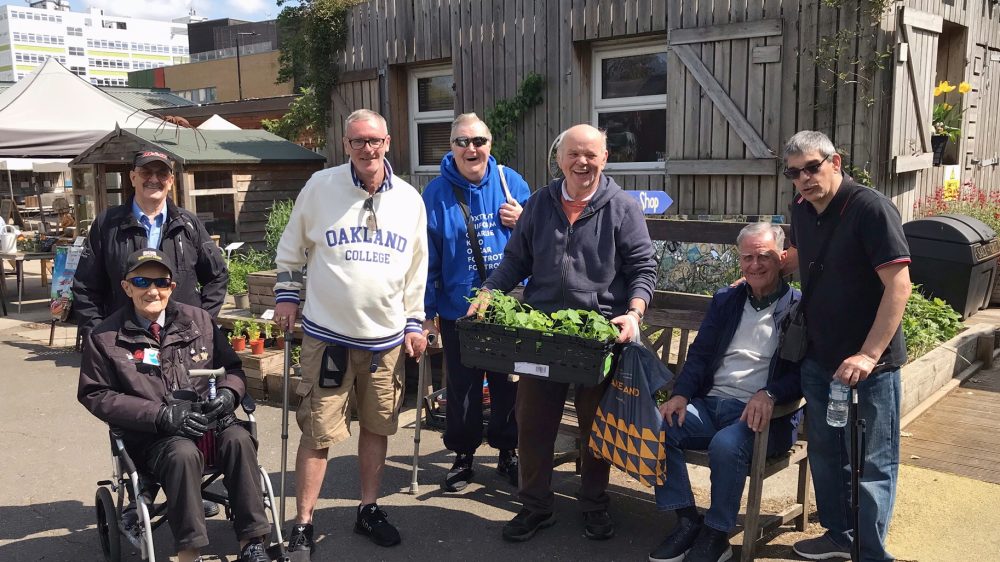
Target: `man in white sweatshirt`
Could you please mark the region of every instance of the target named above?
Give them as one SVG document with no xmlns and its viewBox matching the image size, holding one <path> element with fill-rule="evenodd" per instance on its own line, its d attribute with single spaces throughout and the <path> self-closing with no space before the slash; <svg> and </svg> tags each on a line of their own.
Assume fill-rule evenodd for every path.
<svg viewBox="0 0 1000 562">
<path fill-rule="evenodd" d="M 385 156 L 391 142 L 383 116 L 363 108 L 346 117 L 343 144 L 351 162 L 314 173 L 299 195 L 278 247 L 275 320 L 281 330 L 295 324 L 303 281 L 303 269 L 308 267 L 307 296 L 301 318 L 304 335 L 301 357 L 302 381 L 294 391 L 302 398 L 296 416 L 302 434 L 296 458 L 296 495 L 297 515 L 289 539 L 289 550 L 301 551 L 314 549 L 312 517 L 326 470 L 329 447 L 349 437 L 348 396 L 352 387 L 356 395 L 360 429 L 358 453 L 362 495 L 354 531 L 385 547 L 400 543 L 400 535 L 377 503 L 389 436 L 396 432 L 404 385 L 404 353 L 418 359 L 426 346 L 422 325 L 427 266 L 426 212 L 419 192 L 394 174 Z"/>
</svg>

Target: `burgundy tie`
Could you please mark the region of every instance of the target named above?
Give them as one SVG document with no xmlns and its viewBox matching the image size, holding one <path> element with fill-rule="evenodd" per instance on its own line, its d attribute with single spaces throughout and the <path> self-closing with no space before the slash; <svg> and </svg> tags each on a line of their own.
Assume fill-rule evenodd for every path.
<svg viewBox="0 0 1000 562">
<path fill-rule="evenodd" d="M 152 334 L 158 343 L 160 341 L 160 337 L 161 327 L 158 323 L 154 322 L 150 324 L 149 329 Z"/>
</svg>

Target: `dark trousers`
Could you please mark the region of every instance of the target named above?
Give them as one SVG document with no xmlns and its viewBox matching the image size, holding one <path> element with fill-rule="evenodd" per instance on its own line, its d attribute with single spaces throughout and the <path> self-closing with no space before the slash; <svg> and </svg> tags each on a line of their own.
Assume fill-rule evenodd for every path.
<svg viewBox="0 0 1000 562">
<path fill-rule="evenodd" d="M 462 365 L 460 359 L 460 344 L 454 321 L 441 319 L 440 326 L 447 369 L 446 394 L 447 402 L 444 441 L 446 448 L 460 454 L 473 454 L 483 441 L 483 371 Z M 514 450 L 518 443 L 517 421 L 513 413 L 518 384 L 508 380 L 508 375 L 503 373 L 486 372 L 491 402 L 487 434 L 487 443 L 498 450 Z"/>
<path fill-rule="evenodd" d="M 201 485 L 204 468 L 204 458 L 193 440 L 184 437 L 174 436 L 156 440 L 146 447 L 141 456 L 147 469 L 163 487 L 167 503 L 167 517 L 178 550 L 202 548 L 209 544 L 201 495 Z M 234 529 L 240 541 L 269 534 L 270 528 L 264 506 L 255 448 L 251 436 L 242 426 L 234 424 L 216 435 L 216 468 L 223 473 L 225 486 L 234 515 Z"/>
<path fill-rule="evenodd" d="M 554 501 L 551 485 L 553 466 L 554 445 L 568 391 L 569 384 L 546 381 L 523 376 L 519 383 L 516 407 L 519 431 L 520 477 L 519 497 L 524 507 L 534 512 L 552 512 Z M 588 448 L 591 428 L 599 402 L 609 384 L 610 378 L 606 382 L 596 386 L 588 387 L 577 385 L 575 389 L 575 403 L 578 420 L 580 440 L 581 476 L 582 480 L 578 498 L 583 512 L 606 510 L 610 500 L 606 492 L 609 480 L 610 465 L 607 461 L 595 458 Z"/>
</svg>

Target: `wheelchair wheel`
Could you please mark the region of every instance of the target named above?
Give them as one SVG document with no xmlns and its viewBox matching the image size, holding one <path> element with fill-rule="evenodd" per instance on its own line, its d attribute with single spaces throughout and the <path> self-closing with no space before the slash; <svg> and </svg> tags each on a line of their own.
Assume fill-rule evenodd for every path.
<svg viewBox="0 0 1000 562">
<path fill-rule="evenodd" d="M 98 488 L 95 498 L 97 525 L 101 548 L 105 558 L 108 562 L 118 562 L 122 561 L 121 542 L 121 535 L 119 529 L 120 513 L 109 490 L 103 486 Z"/>
</svg>

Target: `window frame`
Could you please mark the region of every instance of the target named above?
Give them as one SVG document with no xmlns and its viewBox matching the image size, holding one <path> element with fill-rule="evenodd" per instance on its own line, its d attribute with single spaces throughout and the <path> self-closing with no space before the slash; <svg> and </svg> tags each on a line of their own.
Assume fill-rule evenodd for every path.
<svg viewBox="0 0 1000 562">
<path fill-rule="evenodd" d="M 428 165 L 419 165 L 419 148 L 418 126 L 422 124 L 439 123 L 448 123 L 449 127 L 455 116 L 455 102 L 454 71 L 452 66 L 448 64 L 409 69 L 407 82 L 409 111 L 409 136 L 411 171 L 416 174 L 437 174 L 440 169 L 440 164 Z M 418 86 L 419 79 L 439 77 L 447 76 L 452 78 L 452 88 L 453 106 L 451 110 L 419 111 Z"/>
<path fill-rule="evenodd" d="M 667 93 L 655 95 L 602 99 L 602 62 L 606 59 L 660 53 L 668 53 L 669 49 L 666 37 L 658 37 L 656 40 L 624 43 L 619 42 L 594 47 L 592 52 L 591 81 L 591 121 L 593 126 L 598 127 L 599 113 L 667 109 Z M 666 171 L 666 162 L 652 161 L 643 162 L 609 162 L 606 167 L 609 172 L 618 171 L 636 173 L 652 172 L 657 173 Z"/>
</svg>

